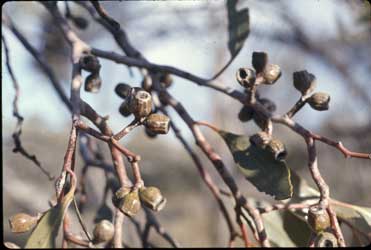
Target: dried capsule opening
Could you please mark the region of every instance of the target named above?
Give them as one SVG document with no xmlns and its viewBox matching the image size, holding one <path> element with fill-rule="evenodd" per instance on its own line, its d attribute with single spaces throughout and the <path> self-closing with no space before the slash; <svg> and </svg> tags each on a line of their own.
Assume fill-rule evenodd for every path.
<svg viewBox="0 0 371 250">
<path fill-rule="evenodd" d="M 325 246 L 323 247 L 334 247 L 334 245 L 332 241 L 330 240 L 326 240 L 328 239 L 325 240 L 323 245 Z"/>
<path fill-rule="evenodd" d="M 146 98 L 149 96 L 147 95 L 149 94 L 145 93 L 141 92 L 143 93 L 139 93 L 139 98 Z"/>
<path fill-rule="evenodd" d="M 239 70 L 239 75 L 241 79 L 245 79 L 248 75 L 248 74 L 245 69 L 241 68 Z"/>
<path fill-rule="evenodd" d="M 277 159 L 275 160 L 281 161 L 285 159 L 287 155 L 287 151 L 283 151 L 278 153 L 277 154 L 275 158 Z"/>
<path fill-rule="evenodd" d="M 166 198 L 164 198 L 161 200 L 162 201 L 158 203 L 157 206 L 154 207 L 154 211 L 158 212 L 158 211 L 162 210 L 165 206 L 167 201 Z"/>
<path fill-rule="evenodd" d="M 92 58 L 90 56 L 86 56 L 83 58 L 83 62 L 85 65 L 90 63 Z"/>
</svg>

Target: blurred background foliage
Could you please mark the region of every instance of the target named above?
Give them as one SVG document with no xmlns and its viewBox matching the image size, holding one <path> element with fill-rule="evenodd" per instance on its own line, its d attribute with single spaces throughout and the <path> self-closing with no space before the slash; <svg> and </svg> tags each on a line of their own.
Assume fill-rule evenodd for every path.
<svg viewBox="0 0 371 250">
<path fill-rule="evenodd" d="M 260 95 L 272 99 L 277 105 L 277 113 L 284 113 L 299 99 L 299 94 L 292 86 L 292 72 L 305 69 L 317 76 L 317 89 L 331 94 L 330 111 L 317 112 L 305 106 L 294 118 L 307 128 L 332 139 L 339 140 L 352 151 L 371 152 L 371 92 L 370 88 L 371 64 L 371 6 L 365 1 L 241 1 L 237 9 L 248 7 L 250 15 L 250 34 L 236 59 L 219 78 L 227 86 L 243 89 L 235 81 L 235 72 L 240 67 L 251 67 L 251 55 L 253 51 L 264 51 L 268 53 L 271 63 L 280 64 L 283 74 L 281 78 L 274 86 L 261 86 Z M 102 3 L 105 8 L 126 30 L 130 40 L 150 61 L 178 67 L 204 77 L 212 77 L 229 59 L 226 1 L 118 2 L 108 1 Z M 213 197 L 202 181 L 191 159 L 171 131 L 168 135 L 151 139 L 146 136 L 143 128 L 138 128 L 123 141 L 127 147 L 142 156 L 141 166 L 145 184 L 158 186 L 167 198 L 167 207 L 157 215 L 163 225 L 183 246 L 223 246 L 228 239 L 227 228 Z M 21 89 L 19 104 L 20 113 L 25 117 L 22 141 L 26 149 L 37 156 L 45 168 L 55 175 L 60 172 L 66 147 L 70 122 L 69 114 L 34 61 L 5 27 L 2 32 L 8 40 L 12 64 Z M 48 209 L 48 200 L 54 195 L 54 185 L 33 166 L 31 162 L 12 152 L 13 144 L 11 135 L 15 125 L 11 103 L 15 93 L 2 56 L 3 195 L 4 207 L 3 213 L 4 239 L 23 245 L 28 234 L 16 236 L 9 231 L 8 218 L 18 212 L 34 213 Z M 6 2 L 1 10 L 7 13 L 53 68 L 68 92 L 71 67 L 69 61 L 69 49 L 46 11 L 38 2 Z M 328 146 L 318 143 L 320 171 L 329 185 L 332 198 L 363 206 L 371 206 L 371 165 L 369 161 L 358 159 L 345 159 L 341 153 Z M 174 76 L 175 82 L 169 91 L 189 110 L 196 120 L 208 120 L 224 130 L 242 134 L 251 134 L 259 130 L 253 122 L 242 123 L 236 118 L 242 104 L 222 94 L 196 85 Z M 116 132 L 132 119 L 121 117 L 118 110 L 121 100 L 113 91 L 118 81 L 140 86 L 140 72 L 103 60 L 101 74 L 104 85 L 98 94 L 82 93 L 82 98 L 92 105 L 99 113 L 110 115 L 109 123 Z M 289 152 L 288 165 L 313 185 L 307 167 L 306 143 L 300 137 L 281 125 L 274 125 L 274 135 L 286 143 Z M 77 4 L 69 2 L 73 14 L 87 19 L 89 24 L 86 30 L 75 29 L 80 37 L 95 47 L 120 52 L 110 34 L 91 19 L 87 12 Z M 221 155 L 246 196 L 273 202 L 269 196 L 259 193 L 236 169 L 227 147 L 218 135 L 205 129 L 206 136 Z M 105 181 L 104 172 L 93 167 L 88 174 L 88 202 L 83 216 L 89 228 L 93 227 L 93 220 L 101 202 Z M 128 219 L 124 221 L 124 240 L 131 246 L 140 246 L 133 226 Z M 169 112 L 188 140 L 198 152 L 190 133 L 173 111 Z M 206 158 L 200 154 L 205 165 L 220 186 L 225 187 Z M 160 247 L 168 244 L 153 233 L 150 239 Z M 82 160 L 77 158 L 77 171 L 82 168 Z M 346 235 L 348 244 L 353 240 L 349 231 Z M 103 145 L 106 155 L 106 159 L 110 159 L 107 148 Z M 64 9 L 66 4 L 59 2 L 59 8 Z M 144 220 L 144 213 L 140 212 L 139 219 Z M 229 203 L 229 210 L 233 210 L 233 204 Z"/>
</svg>

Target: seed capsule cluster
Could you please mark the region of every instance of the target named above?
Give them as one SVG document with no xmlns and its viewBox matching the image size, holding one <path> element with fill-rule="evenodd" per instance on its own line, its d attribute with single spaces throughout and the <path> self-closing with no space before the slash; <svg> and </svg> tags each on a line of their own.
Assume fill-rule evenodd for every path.
<svg viewBox="0 0 371 250">
<path fill-rule="evenodd" d="M 132 113 L 136 119 L 140 119 L 145 118 L 143 124 L 145 127 L 145 131 L 148 136 L 152 138 L 160 134 L 167 134 L 169 130 L 170 120 L 167 116 L 162 114 L 152 113 L 152 99 L 151 94 L 142 88 L 132 87 L 125 83 L 118 83 L 115 88 L 115 91 L 118 96 L 124 99 L 124 101 L 119 108 L 119 112 L 125 117 L 129 117 Z M 149 81 L 149 80 L 145 78 L 144 81 Z M 165 79 L 166 81 L 170 81 L 169 79 Z M 145 84 L 142 84 L 144 88 Z"/>
<path fill-rule="evenodd" d="M 143 187 L 139 189 L 135 189 L 131 190 L 131 188 L 123 187 L 116 191 L 112 199 L 114 205 L 122 212 L 126 215 L 131 217 L 135 215 L 139 212 L 142 204 L 147 207 L 157 212 L 163 209 L 166 203 L 166 198 L 163 197 L 160 190 L 156 187 L 151 186 L 149 187 Z"/>
<path fill-rule="evenodd" d="M 316 77 L 312 74 L 308 72 L 305 70 L 301 71 L 298 71 L 293 73 L 293 83 L 295 88 L 300 92 L 302 96 L 306 96 L 312 93 L 316 87 L 317 83 L 316 82 Z M 324 111 L 329 109 L 330 95 L 326 93 L 322 92 L 318 92 L 314 93 L 306 100 L 313 109 L 319 111 Z"/>
<path fill-rule="evenodd" d="M 264 107 L 267 112 L 272 114 L 276 109 L 275 103 L 266 98 L 261 98 L 257 90 L 257 86 L 261 84 L 272 85 L 281 77 L 282 73 L 279 65 L 269 63 L 268 55 L 264 52 L 253 52 L 252 57 L 252 68 L 239 68 L 236 73 L 236 80 L 244 88 L 247 95 L 246 102 L 249 102 L 242 107 L 238 114 L 238 117 L 241 122 L 246 122 L 253 120 L 258 127 L 265 131 L 269 130 L 270 123 L 269 119 L 264 112 L 258 112 L 257 110 L 260 106 L 253 106 L 253 104 L 258 103 Z M 297 103 L 287 114 L 290 118 L 293 115 L 307 103 L 314 109 L 318 111 L 323 111 L 329 109 L 330 96 L 326 93 L 320 92 L 312 93 L 316 86 L 316 77 L 312 74 L 305 70 L 293 72 L 293 86 L 301 93 L 302 97 Z M 280 157 L 285 155 L 285 151 L 279 147 L 279 144 L 272 144 L 268 149 L 278 154 L 274 158 Z"/>
<path fill-rule="evenodd" d="M 262 84 L 271 85 L 275 83 L 280 77 L 282 75 L 280 67 L 277 65 L 268 63 L 268 55 L 264 52 L 253 52 L 252 57 L 252 64 L 253 68 L 239 68 L 236 73 L 236 78 L 238 82 L 241 86 L 245 88 L 245 92 L 251 97 L 253 101 L 257 101 L 267 109 L 271 113 L 275 111 L 276 107 L 274 103 L 270 100 L 266 98 L 260 98 L 256 90 L 256 86 Z M 247 106 L 243 106 L 240 111 L 238 115 L 239 120 L 243 122 L 247 122 L 253 119 L 256 124 L 263 130 L 265 130 L 269 124 L 267 118 L 259 113 L 255 112 L 252 108 Z"/>
</svg>

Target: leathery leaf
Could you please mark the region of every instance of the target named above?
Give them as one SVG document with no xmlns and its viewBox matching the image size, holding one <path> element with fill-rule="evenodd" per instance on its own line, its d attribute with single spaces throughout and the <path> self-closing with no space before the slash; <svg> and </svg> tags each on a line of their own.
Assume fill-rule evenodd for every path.
<svg viewBox="0 0 371 250">
<path fill-rule="evenodd" d="M 72 179 L 72 184 L 70 189 L 68 193 L 64 197 L 60 203 L 50 209 L 43 215 L 35 228 L 28 239 L 26 243 L 25 248 L 55 248 L 55 238 L 57 237 L 59 229 L 64 217 L 64 215 L 73 199 L 76 186 L 76 181 L 74 176 Z"/>
<path fill-rule="evenodd" d="M 233 156 L 235 162 L 241 172 L 245 175 L 246 179 L 252 183 L 259 191 L 266 193 L 272 196 L 277 200 L 284 200 L 292 197 L 293 191 L 293 187 L 291 183 L 290 170 L 287 166 L 285 161 L 281 161 L 275 160 L 268 151 L 264 149 L 251 144 L 250 145 L 249 137 L 244 135 L 238 135 L 224 131 L 219 131 L 219 133 L 225 141 L 229 148 Z"/>
</svg>

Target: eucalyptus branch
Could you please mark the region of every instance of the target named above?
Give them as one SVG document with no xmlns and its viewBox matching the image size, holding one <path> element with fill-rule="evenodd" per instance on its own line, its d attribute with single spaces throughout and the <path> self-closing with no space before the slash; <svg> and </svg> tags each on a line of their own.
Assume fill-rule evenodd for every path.
<svg viewBox="0 0 371 250">
<path fill-rule="evenodd" d="M 221 82 L 215 80 L 219 73 L 212 79 L 206 79 L 181 69 L 167 65 L 162 65 L 150 62 L 131 44 L 124 29 L 103 7 L 98 1 L 76 2 L 88 11 L 92 18 L 110 32 L 125 55 L 92 47 L 80 38 L 68 24 L 67 20 L 71 13 L 67 2 L 66 5 L 66 16 L 62 15 L 56 3 L 48 2 L 41 2 L 51 15 L 66 43 L 70 46 L 72 70 L 70 99 L 65 93 L 53 71 L 48 64 L 11 21 L 7 15 L 3 15 L 2 21 L 17 38 L 38 63 L 43 71 L 48 77 L 58 95 L 72 114 L 72 125 L 65 154 L 61 173 L 56 183 L 58 202 L 64 197 L 64 187 L 68 176 L 72 178 L 72 182 L 76 187 L 75 165 L 77 140 L 80 136 L 80 152 L 84 161 L 84 166 L 80 180 L 82 198 L 85 194 L 84 179 L 89 165 L 104 169 L 107 178 L 109 172 L 115 172 L 122 187 L 130 187 L 132 192 L 144 186 L 139 165 L 140 157 L 117 142 L 141 124 L 149 128 L 147 117 L 135 119 L 115 135 L 108 125 L 108 116 L 104 117 L 97 113 L 95 109 L 81 99 L 80 92 L 83 83 L 82 70 L 96 74 L 83 66 L 83 56 L 88 55 L 96 59 L 100 58 L 128 66 L 138 68 L 143 76 L 151 78 L 153 84 L 145 90 L 151 92 L 157 111 L 167 114 L 166 106 L 171 107 L 187 125 L 197 145 L 212 164 L 223 181 L 229 188 L 228 192 L 223 191 L 216 185 L 197 154 L 186 141 L 177 126 L 171 120 L 170 125 L 176 136 L 192 159 L 202 179 L 211 191 L 228 226 L 229 238 L 228 246 L 232 247 L 236 238 L 241 236 L 246 247 L 252 246 L 243 219 L 247 222 L 256 240 L 264 247 L 271 246 L 262 219 L 262 214 L 279 210 L 301 210 L 309 208 L 307 203 L 287 204 L 274 204 L 260 209 L 249 204 L 222 159 L 203 134 L 199 126 L 206 126 L 217 132 L 222 132 L 214 124 L 194 120 L 192 116 L 177 99 L 170 95 L 159 79 L 165 75 L 171 74 L 180 77 L 198 85 L 213 89 L 234 99 L 242 104 L 243 108 L 265 120 L 263 126 L 253 118 L 260 128 L 269 135 L 273 135 L 273 124 L 282 124 L 303 138 L 307 146 L 308 160 L 308 168 L 320 194 L 317 206 L 326 211 L 330 219 L 331 228 L 340 246 L 345 246 L 345 241 L 336 214 L 333 209 L 334 202 L 330 197 L 330 189 L 319 171 L 316 140 L 338 149 L 345 157 L 371 159 L 371 153 L 354 152 L 346 148 L 342 143 L 314 133 L 291 119 L 307 102 L 316 110 L 324 110 L 328 108 L 315 106 L 306 91 L 297 86 L 294 78 L 294 86 L 302 93 L 301 97 L 287 113 L 282 115 L 274 115 L 272 110 L 258 97 L 257 88 L 260 84 L 272 84 L 282 75 L 278 65 L 269 64 L 269 71 L 265 61 L 253 61 L 252 77 L 243 82 L 238 81 L 245 89 L 245 93 L 226 86 Z M 142 233 L 139 224 L 135 224 L 143 246 L 152 246 L 148 241 L 150 229 L 154 228 L 172 247 L 178 247 L 179 243 L 162 227 L 152 212 L 145 208 L 146 224 Z M 20 140 L 22 117 L 18 112 L 17 101 L 19 93 L 18 85 L 9 62 L 9 53 L 5 38 L 2 37 L 5 49 L 7 67 L 16 92 L 13 104 L 14 115 L 18 120 L 19 131 L 17 139 L 13 137 L 20 152 L 33 161 L 43 170 L 35 157 L 29 155 L 22 147 Z M 71 233 L 68 211 L 63 219 L 63 240 L 62 247 L 68 247 L 68 242 L 87 247 L 92 247 L 91 238 L 83 222 L 74 197 L 74 203 L 79 221 L 89 241 L 83 240 Z M 109 148 L 113 164 L 109 164 L 94 153 L 83 140 L 88 135 L 105 142 Z M 108 243 L 116 247 L 123 247 L 122 235 L 124 215 L 119 208 L 115 212 L 113 240 Z M 238 234 L 222 199 L 221 194 L 231 197 L 235 203 L 235 219 L 242 234 Z M 127 158 L 133 171 L 134 185 L 127 175 L 123 157 Z M 310 48 L 310 43 L 305 41 L 306 37 L 296 28 L 294 31 L 301 44 Z M 82 123 L 81 116 L 86 117 L 98 130 Z M 314 233 L 309 240 L 309 246 L 315 246 L 315 237 Z M 343 71 L 342 64 L 336 64 L 337 68 Z M 106 184 L 104 199 L 106 199 L 108 184 Z M 348 225 L 355 233 L 358 229 Z M 151 113 L 150 108 L 147 116 Z"/>
</svg>

